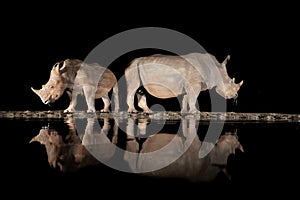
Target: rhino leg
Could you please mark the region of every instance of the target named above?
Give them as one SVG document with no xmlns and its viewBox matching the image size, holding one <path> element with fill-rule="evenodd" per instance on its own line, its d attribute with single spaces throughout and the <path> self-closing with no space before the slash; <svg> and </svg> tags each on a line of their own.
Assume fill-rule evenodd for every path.
<svg viewBox="0 0 300 200">
<path fill-rule="evenodd" d="M 150 113 L 152 112 L 148 106 L 147 105 L 146 96 L 144 95 L 137 94 L 138 100 L 138 106 L 144 110 L 142 111 L 146 113 Z"/>
<path fill-rule="evenodd" d="M 186 87 L 187 97 L 189 108 L 189 113 L 194 114 L 199 114 L 200 112 L 196 107 L 197 98 L 201 90 L 201 84 L 197 84 L 191 85 L 189 83 Z"/>
<path fill-rule="evenodd" d="M 108 95 L 106 95 L 102 97 L 103 102 L 104 104 L 104 108 L 99 112 L 109 112 L 109 107 L 111 103 L 109 98 Z"/>
<path fill-rule="evenodd" d="M 67 91 L 67 93 L 70 99 L 70 103 L 67 109 L 64 110 L 64 113 L 73 112 L 75 111 L 75 107 L 77 104 L 77 95 L 75 92 L 72 96 L 72 92 L 71 91 Z"/>
<path fill-rule="evenodd" d="M 135 109 L 134 102 L 135 94 L 140 85 L 140 79 L 138 69 L 138 67 L 135 62 L 132 65 L 125 70 L 125 75 L 127 86 L 127 98 L 128 112 L 131 113 L 137 113 L 137 110 Z"/>
<path fill-rule="evenodd" d="M 130 90 L 128 91 L 129 95 L 127 95 L 127 96 L 128 112 L 131 113 L 135 113 L 139 112 L 135 109 L 134 102 L 135 93 L 134 95 L 135 92 L 129 92 L 132 90 Z"/>
<path fill-rule="evenodd" d="M 88 108 L 87 112 L 91 112 L 92 113 L 96 112 L 95 107 L 95 88 L 90 86 L 85 86 L 84 85 L 83 90 L 87 104 Z"/>
<path fill-rule="evenodd" d="M 113 127 L 113 133 L 112 140 L 111 138 L 112 143 L 116 145 L 118 142 L 118 131 L 119 125 L 118 127 L 119 123 L 119 120 L 117 119 L 115 119 Z"/>
<path fill-rule="evenodd" d="M 188 98 L 187 95 L 184 95 L 182 100 L 182 104 L 181 107 L 182 105 L 181 114 L 183 114 L 188 112 L 187 104 L 188 102 Z"/>
<path fill-rule="evenodd" d="M 118 89 L 118 85 L 117 82 L 113 88 L 113 92 L 114 102 L 114 110 L 115 112 L 119 112 L 119 102 Z"/>
</svg>

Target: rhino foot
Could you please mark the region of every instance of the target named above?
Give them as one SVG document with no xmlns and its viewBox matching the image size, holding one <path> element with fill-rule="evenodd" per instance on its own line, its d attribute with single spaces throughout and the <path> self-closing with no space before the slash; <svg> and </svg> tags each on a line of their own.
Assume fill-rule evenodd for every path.
<svg viewBox="0 0 300 200">
<path fill-rule="evenodd" d="M 188 110 L 184 110 L 186 109 L 182 110 L 179 112 L 182 114 L 187 114 L 188 112 Z"/>
<path fill-rule="evenodd" d="M 95 113 L 96 112 L 95 109 L 89 109 L 88 108 L 87 113 Z"/>
<path fill-rule="evenodd" d="M 63 111 L 65 113 L 71 113 L 75 112 L 75 109 L 70 109 L 68 108 Z"/>
<path fill-rule="evenodd" d="M 191 110 L 188 112 L 191 114 L 200 114 L 201 112 L 199 110 L 195 109 Z"/>
<path fill-rule="evenodd" d="M 108 109 L 103 109 L 99 111 L 102 113 L 109 113 L 111 111 Z"/>
<path fill-rule="evenodd" d="M 137 110 L 133 108 L 134 109 L 128 109 L 128 111 L 126 112 L 131 113 L 138 113 L 138 111 Z"/>
<path fill-rule="evenodd" d="M 154 112 L 150 109 L 146 110 L 144 110 L 143 113 L 150 114 L 152 114 Z"/>
</svg>

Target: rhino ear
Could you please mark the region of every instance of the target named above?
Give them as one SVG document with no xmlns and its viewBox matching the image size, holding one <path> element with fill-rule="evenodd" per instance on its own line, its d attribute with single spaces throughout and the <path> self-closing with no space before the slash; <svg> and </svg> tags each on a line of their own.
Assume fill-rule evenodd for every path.
<svg viewBox="0 0 300 200">
<path fill-rule="evenodd" d="M 67 68 L 66 67 L 66 61 L 61 62 L 64 64 L 62 66 L 59 70 L 60 73 L 64 73 L 65 72 Z"/>
<path fill-rule="evenodd" d="M 66 67 L 66 62 L 64 61 L 60 62 L 58 62 L 53 66 L 52 70 L 53 70 L 58 73 L 61 74 L 65 72 L 67 68 Z"/>
<path fill-rule="evenodd" d="M 59 73 L 60 69 L 59 68 L 59 64 L 61 63 L 57 62 L 53 67 L 52 70 L 53 70 L 58 73 Z"/>
</svg>

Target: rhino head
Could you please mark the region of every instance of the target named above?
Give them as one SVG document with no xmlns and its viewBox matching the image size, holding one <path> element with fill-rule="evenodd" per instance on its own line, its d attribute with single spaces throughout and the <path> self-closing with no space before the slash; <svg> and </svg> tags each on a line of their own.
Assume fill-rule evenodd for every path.
<svg viewBox="0 0 300 200">
<path fill-rule="evenodd" d="M 226 66 L 227 63 L 230 58 L 229 54 L 221 64 L 220 62 L 220 66 L 218 68 L 220 72 L 220 74 L 223 80 L 223 84 L 217 86 L 216 88 L 216 92 L 220 95 L 226 99 L 230 99 L 232 98 L 236 99 L 238 95 L 238 92 L 240 88 L 243 83 L 243 80 L 238 83 L 235 83 L 235 78 L 232 78 L 232 79 L 228 76 Z"/>
<path fill-rule="evenodd" d="M 66 88 L 65 82 L 63 77 L 62 74 L 64 70 L 63 70 L 65 67 L 65 62 L 57 62 L 53 67 L 50 73 L 50 77 L 48 81 L 44 86 L 43 84 L 41 89 L 34 89 L 32 86 L 31 89 L 32 91 L 39 96 L 43 103 L 46 104 L 52 103 L 59 99 L 63 94 L 63 93 Z M 63 65 L 60 69 L 60 65 L 63 64 Z"/>
</svg>

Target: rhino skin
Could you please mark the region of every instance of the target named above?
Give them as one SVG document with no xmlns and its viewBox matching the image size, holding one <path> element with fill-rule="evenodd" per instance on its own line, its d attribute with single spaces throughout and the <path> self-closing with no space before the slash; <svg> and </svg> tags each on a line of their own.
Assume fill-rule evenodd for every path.
<svg viewBox="0 0 300 200">
<path fill-rule="evenodd" d="M 138 88 L 143 85 L 147 92 L 156 97 L 163 99 L 175 97 L 183 94 L 181 113 L 198 113 L 200 112 L 196 107 L 197 98 L 200 92 L 215 87 L 217 93 L 226 99 L 236 98 L 238 95 L 237 93 L 244 81 L 235 84 L 235 78 L 230 78 L 227 73 L 226 64 L 230 57 L 229 54 L 221 64 L 214 56 L 208 53 L 190 53 L 183 56 L 155 54 L 151 56 L 135 58 L 125 70 L 125 76 L 127 84 L 127 98 L 128 112 L 137 112 L 134 106 L 134 96 Z M 148 113 L 151 111 L 147 105 L 146 98 L 147 97 L 138 95 L 138 106 Z"/>
<path fill-rule="evenodd" d="M 114 111 L 118 112 L 119 108 L 118 87 L 116 78 L 113 72 L 106 68 L 101 66 L 96 63 L 88 64 L 78 59 L 66 59 L 66 60 L 58 62 L 53 66 L 50 73 L 50 77 L 47 83 L 43 85 L 41 89 L 35 89 L 31 87 L 32 91 L 38 95 L 44 104 L 52 103 L 59 99 L 63 94 L 65 90 L 70 98 L 70 103 L 67 109 L 64 110 L 64 112 L 74 112 L 77 102 L 77 95 L 84 95 L 85 97 L 88 108 L 87 112 L 95 112 L 95 99 L 103 98 L 102 99 L 104 103 L 104 107 L 100 112 L 109 112 L 109 107 L 111 103 L 108 94 L 113 89 L 114 104 L 115 103 Z"/>
</svg>

